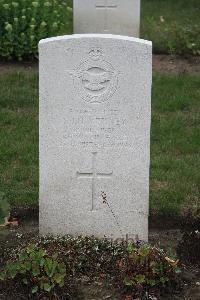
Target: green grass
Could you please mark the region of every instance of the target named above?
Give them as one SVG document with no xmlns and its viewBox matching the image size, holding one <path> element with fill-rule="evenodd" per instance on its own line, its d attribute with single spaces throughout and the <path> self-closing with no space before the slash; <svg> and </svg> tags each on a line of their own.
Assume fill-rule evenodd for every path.
<svg viewBox="0 0 200 300">
<path fill-rule="evenodd" d="M 185 75 L 179 76 L 162 76 L 156 75 L 153 80 L 152 111 L 153 109 L 152 118 L 151 153 L 151 171 L 150 206 L 152 212 L 158 212 L 164 214 L 176 214 L 188 209 L 192 209 L 200 205 L 200 152 L 200 105 L 199 101 L 200 97 L 200 80 L 198 76 Z"/>
<path fill-rule="evenodd" d="M 186 25 L 199 24 L 199 19 L 200 5 L 199 0 L 189 0 L 191 1 L 183 0 L 175 0 L 177 1 L 171 0 L 141 0 L 142 6 L 141 12 L 143 17 L 146 18 L 153 16 L 158 19 L 162 15 L 167 22 L 177 21 L 180 25 L 184 26 Z"/>
<path fill-rule="evenodd" d="M 0 180 L 0 191 L 5 193 L 8 199 L 12 205 L 35 206 L 38 204 L 38 74 L 31 72 L 21 72 L 0 76 L 0 121 L 0 171 L 1 175 Z"/>
<path fill-rule="evenodd" d="M 179 76 L 159 75 L 154 75 L 153 82 L 152 109 L 151 165 L 150 207 L 152 213 L 166 214 L 171 215 L 181 213 L 184 209 L 193 208 L 200 204 L 200 193 L 199 189 L 200 177 L 200 156 L 198 152 L 200 148 L 200 81 L 198 76 L 186 75 Z M 0 173 L 1 171 L 0 191 L 5 193 L 6 197 L 12 205 L 34 207 L 38 205 L 38 75 L 36 71 L 22 72 L 0 75 L 0 103 L 1 107 L 0 118 L 1 121 L 0 126 Z"/>
</svg>

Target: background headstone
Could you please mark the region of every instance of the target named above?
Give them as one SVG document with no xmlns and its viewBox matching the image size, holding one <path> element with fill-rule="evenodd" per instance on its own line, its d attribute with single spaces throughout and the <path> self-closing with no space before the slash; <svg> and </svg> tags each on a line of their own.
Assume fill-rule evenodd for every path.
<svg viewBox="0 0 200 300">
<path fill-rule="evenodd" d="M 42 40 L 39 45 L 40 77 L 40 233 L 45 234 L 75 234 L 94 235 L 100 237 L 119 238 L 127 236 L 130 238 L 138 237 L 146 241 L 148 237 L 149 162 L 150 158 L 151 85 L 152 71 L 152 49 L 151 42 L 127 37 L 111 35 L 93 35 L 80 35 L 66 36 Z"/>
<path fill-rule="evenodd" d="M 140 27 L 140 0 L 78 0 L 74 0 L 74 33 L 107 33 L 123 35 L 137 37 L 139 37 Z"/>
</svg>

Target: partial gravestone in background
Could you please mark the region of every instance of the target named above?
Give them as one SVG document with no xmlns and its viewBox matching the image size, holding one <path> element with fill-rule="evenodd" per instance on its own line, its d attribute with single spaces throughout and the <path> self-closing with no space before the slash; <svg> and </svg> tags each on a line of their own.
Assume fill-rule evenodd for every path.
<svg viewBox="0 0 200 300">
<path fill-rule="evenodd" d="M 148 240 L 148 209 L 149 187 L 150 135 L 151 102 L 152 58 L 152 47 L 151 42 L 127 37 L 111 35 L 80 35 L 66 36 L 42 40 L 39 45 L 40 61 L 40 234 L 56 234 L 93 235 L 99 237 L 119 238 L 127 236 L 131 238 L 138 237 L 143 240 Z"/>
<path fill-rule="evenodd" d="M 140 0 L 74 0 L 74 33 L 107 33 L 124 35 L 128 36 L 139 37 L 140 27 Z"/>
</svg>

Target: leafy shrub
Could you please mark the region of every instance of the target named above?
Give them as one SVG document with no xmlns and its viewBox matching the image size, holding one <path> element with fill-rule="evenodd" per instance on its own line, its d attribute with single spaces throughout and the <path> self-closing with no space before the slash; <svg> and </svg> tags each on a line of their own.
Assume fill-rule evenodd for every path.
<svg viewBox="0 0 200 300">
<path fill-rule="evenodd" d="M 156 248 L 151 246 L 147 244 L 140 245 L 134 244 L 130 244 L 128 247 L 127 255 L 117 263 L 121 271 L 121 281 L 123 284 L 131 294 L 132 296 L 137 297 L 141 297 L 150 293 L 152 288 L 158 291 L 172 284 L 178 284 L 178 274 L 181 272 L 178 266 L 178 260 L 173 259 L 168 257 L 166 253 L 161 249 Z"/>
<path fill-rule="evenodd" d="M 10 59 L 12 58 L 16 58 L 20 60 L 27 57 L 38 57 L 38 43 L 40 39 L 57 35 L 70 30 L 72 14 L 72 9 L 68 7 L 65 1 L 59 0 L 12 0 L 14 1 L 6 0 L 0 0 L 0 56 Z"/>
<path fill-rule="evenodd" d="M 142 25 L 142 37 L 149 40 L 153 40 L 154 53 L 164 53 L 185 55 L 186 54 L 200 55 L 200 40 L 198 37 L 200 34 L 200 25 L 192 25 L 184 26 L 175 21 L 170 23 L 162 22 L 156 20 L 152 17 L 148 17 Z"/>
<path fill-rule="evenodd" d="M 52 295 L 56 287 L 63 287 L 64 285 L 65 278 L 67 274 L 66 265 L 58 259 L 58 254 L 55 253 L 51 256 L 47 255 L 45 250 L 41 248 L 37 248 L 31 244 L 24 250 L 18 256 L 17 260 L 13 261 L 9 261 L 4 268 L 0 273 L 0 279 L 3 281 L 14 279 L 21 281 L 30 288 L 32 293 L 46 292 L 48 295 Z"/>
</svg>

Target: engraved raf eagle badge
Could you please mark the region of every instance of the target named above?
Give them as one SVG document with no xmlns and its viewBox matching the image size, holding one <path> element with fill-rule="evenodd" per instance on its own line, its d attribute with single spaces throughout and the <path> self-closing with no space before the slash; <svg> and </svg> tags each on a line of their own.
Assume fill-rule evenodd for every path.
<svg viewBox="0 0 200 300">
<path fill-rule="evenodd" d="M 71 72 L 73 76 L 74 84 L 75 88 L 79 93 L 83 100 L 89 103 L 103 103 L 107 101 L 115 92 L 117 87 L 118 82 L 117 73 L 111 64 L 104 60 L 102 50 L 98 48 L 90 50 L 88 59 L 82 62 L 75 71 Z"/>
</svg>

